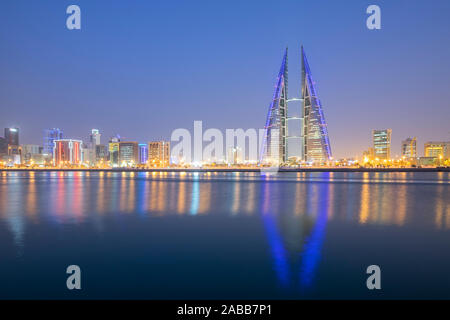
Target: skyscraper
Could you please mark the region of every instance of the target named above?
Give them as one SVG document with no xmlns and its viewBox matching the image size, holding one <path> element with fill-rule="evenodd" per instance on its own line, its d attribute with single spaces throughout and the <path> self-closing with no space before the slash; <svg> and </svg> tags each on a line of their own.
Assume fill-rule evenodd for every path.
<svg viewBox="0 0 450 320">
<path fill-rule="evenodd" d="M 7 154 L 12 157 L 14 158 L 14 163 L 20 164 L 22 161 L 22 152 L 21 148 L 19 144 L 19 129 L 17 128 L 5 128 L 5 139 L 7 146 Z"/>
<path fill-rule="evenodd" d="M 103 145 L 100 144 L 95 146 L 95 160 L 96 164 L 102 163 L 100 164 L 106 164 L 108 154 L 107 147 L 104 145 Z"/>
<path fill-rule="evenodd" d="M 92 129 L 91 132 L 90 137 L 90 141 L 91 145 L 95 148 L 96 145 L 100 145 L 101 143 L 101 134 L 100 134 L 98 129 Z"/>
<path fill-rule="evenodd" d="M 374 157 L 379 159 L 380 160 L 389 160 L 391 157 L 391 138 L 392 130 L 390 129 L 385 129 L 383 130 L 373 130 L 372 132 L 372 136 L 374 152 Z"/>
<path fill-rule="evenodd" d="M 82 155 L 82 140 L 64 139 L 59 140 L 54 141 L 55 148 L 54 146 L 53 156 L 54 164 L 55 166 L 74 165 L 79 165 L 83 162 Z"/>
<path fill-rule="evenodd" d="M 5 139 L 2 137 L 0 137 L 0 155 L 6 155 L 8 151 L 8 144 L 6 143 L 6 139 Z"/>
<path fill-rule="evenodd" d="M 138 145 L 139 149 L 139 163 L 142 164 L 146 164 L 148 160 L 148 145 L 144 143 L 142 145 L 142 143 Z"/>
<path fill-rule="evenodd" d="M 97 161 L 97 146 L 99 146 L 101 142 L 101 134 L 100 134 L 98 129 L 92 129 L 89 137 L 89 141 L 84 151 L 85 151 L 85 156 L 84 161 L 88 163 L 91 167 L 92 166 L 96 165 Z"/>
<path fill-rule="evenodd" d="M 109 146 L 108 151 L 109 149 L 109 156 L 110 166 L 113 167 L 117 167 L 119 164 L 119 147 L 120 137 L 116 136 L 118 137 L 113 137 L 110 139 Z"/>
<path fill-rule="evenodd" d="M 282 61 L 281 67 L 277 79 L 276 88 L 268 111 L 264 132 L 262 147 L 260 151 L 260 163 L 280 164 L 286 162 L 286 127 L 287 103 L 288 67 L 287 63 L 288 55 L 288 49 L 286 48 Z"/>
<path fill-rule="evenodd" d="M 416 158 L 417 156 L 417 140 L 414 136 L 414 138 L 407 138 L 406 140 L 402 141 L 401 152 L 402 156 L 406 158 Z"/>
<path fill-rule="evenodd" d="M 5 135 L 4 135 L 6 142 L 9 146 L 19 146 L 19 129 L 17 128 L 5 128 L 4 133 L 5 131 Z"/>
<path fill-rule="evenodd" d="M 51 128 L 53 129 L 48 129 L 44 130 L 43 147 L 43 153 L 46 154 L 52 155 L 53 153 L 54 145 L 54 141 L 63 139 L 63 132 L 58 128 Z"/>
<path fill-rule="evenodd" d="M 166 141 L 155 141 L 153 142 L 149 142 L 148 147 L 148 161 L 150 166 L 155 167 L 167 167 L 170 163 L 170 142 Z"/>
<path fill-rule="evenodd" d="M 302 85 L 301 94 L 303 102 L 302 114 L 303 120 L 304 151 L 303 156 L 305 161 L 319 163 L 323 163 L 331 160 L 332 156 L 328 133 L 327 127 L 321 103 L 316 90 L 307 58 L 303 46 L 301 47 L 302 77 Z"/>
<path fill-rule="evenodd" d="M 281 164 L 286 162 L 290 156 L 294 156 L 303 160 L 313 163 L 324 163 L 331 160 L 332 156 L 327 127 L 321 103 L 319 100 L 305 52 L 302 45 L 301 50 L 301 63 L 302 67 L 301 78 L 301 98 L 296 98 L 288 99 L 288 50 L 286 49 L 277 79 L 276 88 L 270 105 L 264 130 L 263 141 L 260 153 L 260 163 L 264 163 Z M 297 108 L 301 108 L 296 116 L 292 116 L 292 110 L 288 110 L 289 106 L 295 107 L 297 103 Z M 298 130 L 293 130 L 289 127 L 300 121 Z M 299 151 L 291 152 L 287 149 L 296 149 Z M 297 102 L 301 102 L 299 107 Z"/>
<path fill-rule="evenodd" d="M 134 166 L 139 163 L 138 162 L 138 143 L 136 142 L 119 142 L 119 162 L 120 166 Z"/>
</svg>

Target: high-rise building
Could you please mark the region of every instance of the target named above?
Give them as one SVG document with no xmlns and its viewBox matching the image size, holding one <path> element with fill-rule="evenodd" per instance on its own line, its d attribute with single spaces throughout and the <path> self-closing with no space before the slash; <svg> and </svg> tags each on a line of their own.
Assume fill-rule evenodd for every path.
<svg viewBox="0 0 450 320">
<path fill-rule="evenodd" d="M 0 155 L 6 155 L 8 152 L 8 145 L 5 138 L 1 137 L 0 138 Z"/>
<path fill-rule="evenodd" d="M 108 149 L 109 151 L 109 157 L 110 165 L 111 167 L 115 167 L 119 166 L 119 149 L 120 137 L 116 136 L 118 137 L 112 137 L 110 140 Z"/>
<path fill-rule="evenodd" d="M 19 146 L 19 129 L 17 128 L 5 128 L 4 133 L 5 131 L 5 135 L 4 135 L 6 142 L 9 146 Z"/>
<path fill-rule="evenodd" d="M 95 166 L 97 161 L 96 146 L 100 145 L 101 141 L 100 142 L 101 134 L 100 134 L 98 129 L 92 129 L 89 137 L 89 141 L 84 147 L 84 162 L 88 163 L 91 166 Z"/>
<path fill-rule="evenodd" d="M 432 157 L 444 159 L 450 159 L 450 142 L 443 142 L 429 141 L 431 142 L 426 142 L 424 145 L 424 151 L 425 157 Z"/>
<path fill-rule="evenodd" d="M 288 50 L 286 49 L 278 76 L 275 91 L 269 109 L 265 126 L 262 146 L 260 156 L 260 163 L 267 163 L 280 164 L 284 163 L 291 157 L 299 158 L 312 163 L 324 163 L 331 160 L 332 156 L 327 127 L 321 103 L 318 96 L 305 52 L 302 45 L 301 50 L 301 62 L 302 66 L 301 79 L 301 98 L 288 99 Z M 293 112 L 287 107 L 296 105 L 302 109 L 297 112 Z M 298 131 L 288 127 L 295 125 L 298 121 Z M 298 106 L 297 102 L 301 102 L 301 106 Z"/>
<path fill-rule="evenodd" d="M 148 161 L 148 145 L 144 143 L 142 145 L 142 143 L 138 145 L 139 149 L 139 164 L 146 164 Z"/>
<path fill-rule="evenodd" d="M 391 157 L 391 138 L 392 130 L 390 129 L 385 129 L 383 130 L 373 130 L 372 132 L 372 136 L 374 152 L 374 157 L 379 159 L 380 160 L 389 160 Z"/>
<path fill-rule="evenodd" d="M 44 130 L 43 147 L 43 154 L 53 155 L 54 144 L 54 141 L 63 139 L 63 132 L 58 128 L 51 128 L 53 129 L 48 129 Z"/>
<path fill-rule="evenodd" d="M 137 162 L 139 161 L 138 156 L 138 143 L 136 142 L 119 142 L 119 162 L 120 166 L 134 166 L 139 163 Z"/>
<path fill-rule="evenodd" d="M 4 139 L 5 139 L 7 155 L 11 158 L 13 163 L 16 164 L 20 164 L 23 162 L 22 155 L 22 150 L 19 144 L 19 129 L 17 128 L 5 128 L 4 131 L 5 135 Z"/>
<path fill-rule="evenodd" d="M 101 134 L 100 134 L 98 129 L 92 129 L 91 131 L 90 138 L 90 142 L 93 146 L 100 145 L 101 143 Z"/>
<path fill-rule="evenodd" d="M 417 158 L 417 140 L 414 136 L 414 138 L 406 138 L 408 139 L 402 141 L 401 150 L 402 157 L 409 158 L 407 159 L 413 158 Z"/>
<path fill-rule="evenodd" d="M 108 151 L 105 145 L 102 145 L 100 144 L 95 146 L 95 161 L 98 165 L 100 163 L 105 164 L 108 160 Z"/>
<path fill-rule="evenodd" d="M 53 162 L 55 166 L 75 165 L 79 165 L 83 163 L 82 151 L 82 146 L 83 142 L 81 140 L 65 139 L 60 139 L 53 142 L 55 146 L 53 152 Z"/>
<path fill-rule="evenodd" d="M 308 162 L 323 163 L 332 160 L 332 156 L 327 127 L 327 124 L 325 120 L 321 102 L 319 99 L 307 58 L 302 45 L 301 49 L 302 75 L 302 87 L 301 91 L 303 103 L 302 114 L 303 118 L 304 152 L 303 151 L 304 160 Z"/>
<path fill-rule="evenodd" d="M 276 87 L 272 100 L 270 104 L 265 126 L 264 127 L 264 133 L 262 147 L 260 151 L 260 163 L 280 164 L 286 161 L 286 132 L 287 110 L 288 70 L 288 49 L 286 48 L 279 73 L 277 78 Z"/>
<path fill-rule="evenodd" d="M 149 142 L 148 147 L 148 162 L 150 166 L 155 167 L 165 167 L 169 166 L 170 162 L 170 142 L 164 141 L 155 141 L 153 142 Z"/>
</svg>

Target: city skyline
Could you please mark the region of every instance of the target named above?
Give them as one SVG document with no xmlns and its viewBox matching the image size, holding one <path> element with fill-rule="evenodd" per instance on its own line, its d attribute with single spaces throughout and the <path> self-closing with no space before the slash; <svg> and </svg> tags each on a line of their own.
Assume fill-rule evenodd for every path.
<svg viewBox="0 0 450 320">
<path fill-rule="evenodd" d="M 121 27 L 111 36 L 103 18 L 104 11 L 99 4 L 80 2 L 86 19 L 80 32 L 71 33 L 58 23 L 66 17 L 44 4 L 31 4 L 19 1 L 14 7 L 7 4 L 0 15 L 2 30 L 14 29 L 14 38 L 8 33 L 3 34 L 6 42 L 11 44 L 0 56 L 2 70 L 0 95 L 3 111 L 0 127 L 21 127 L 22 143 L 41 144 L 41 131 L 47 128 L 61 127 L 67 137 L 85 140 L 86 132 L 98 127 L 107 138 L 118 133 L 127 140 L 148 141 L 166 139 L 174 129 L 188 127 L 195 120 L 203 120 L 208 127 L 225 128 L 260 128 L 265 120 L 265 109 L 273 89 L 274 67 L 280 60 L 280 48 L 288 46 L 298 51 L 301 41 L 307 47 L 322 101 L 326 107 L 329 134 L 332 138 L 334 158 L 355 157 L 368 147 L 372 129 L 392 128 L 393 157 L 400 154 L 401 141 L 410 136 L 416 136 L 420 146 L 429 141 L 450 141 L 448 125 L 450 93 L 445 88 L 445 80 L 450 73 L 450 61 L 438 58 L 450 52 L 450 47 L 444 41 L 449 31 L 447 19 L 441 19 L 437 25 L 431 14 L 443 14 L 450 5 L 444 1 L 436 1 L 432 11 L 424 0 L 413 4 L 383 3 L 383 28 L 374 32 L 365 28 L 364 5 L 353 0 L 343 8 L 337 4 L 326 3 L 326 9 L 319 4 L 285 2 L 291 10 L 281 10 L 273 4 L 259 4 L 257 13 L 250 15 L 256 3 L 237 4 L 241 10 L 232 10 L 219 4 L 208 4 L 200 14 L 194 11 L 202 2 L 193 2 L 192 7 L 162 4 L 150 11 L 153 19 L 145 19 L 138 12 L 146 12 L 147 5 L 134 3 L 127 6 L 130 16 L 143 18 L 135 21 L 122 14 L 124 3 L 106 7 L 108 15 L 121 21 Z M 202 27 L 215 18 L 233 17 L 233 30 L 243 30 L 241 36 L 229 37 L 229 22 L 223 26 L 212 25 L 209 32 Z M 290 25 L 280 33 L 280 27 L 264 26 L 268 14 L 284 16 Z M 179 28 L 185 21 L 182 9 L 204 21 L 194 20 L 187 31 Z M 29 28 L 21 22 L 38 23 L 47 37 L 33 40 L 37 28 Z M 166 28 L 157 27 L 161 19 L 155 11 L 166 17 L 170 11 L 173 15 Z M 398 18 L 408 16 L 421 30 L 402 24 Z M 324 26 L 319 31 L 307 26 L 320 16 Z M 290 69 L 298 72 L 301 63 L 292 60 Z M 356 51 L 347 49 L 355 40 L 359 43 Z M 35 47 L 39 48 L 31 56 L 27 53 Z M 122 43 L 121 49 L 114 45 L 115 41 Z M 42 14 L 47 19 L 36 19 Z"/>
<path fill-rule="evenodd" d="M 11 0 L 2 2 L 0 13 L 0 207 L 0 298 L 17 310 L 17 301 L 115 301 L 137 301 L 148 305 L 147 313 L 165 318 L 266 318 L 281 319 L 304 314 L 302 304 L 335 301 L 348 313 L 347 301 L 449 301 L 450 237 L 450 18 L 450 0 L 345 0 L 230 0 L 226 1 L 52 0 L 43 1 Z"/>
</svg>

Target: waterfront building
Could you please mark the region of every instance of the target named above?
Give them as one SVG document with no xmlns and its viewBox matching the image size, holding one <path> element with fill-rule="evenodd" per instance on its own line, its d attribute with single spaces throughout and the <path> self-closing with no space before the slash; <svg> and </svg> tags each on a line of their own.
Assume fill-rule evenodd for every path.
<svg viewBox="0 0 450 320">
<path fill-rule="evenodd" d="M 101 134 L 100 134 L 98 129 L 92 129 L 91 131 L 90 138 L 89 142 L 90 142 L 92 146 L 100 145 L 101 143 Z"/>
<path fill-rule="evenodd" d="M 24 144 L 26 145 L 22 145 L 22 151 L 24 156 L 27 154 L 41 154 L 43 149 L 41 146 L 32 144 Z"/>
<path fill-rule="evenodd" d="M 277 77 L 276 88 L 269 109 L 264 130 L 262 147 L 260 151 L 260 163 L 264 163 L 281 164 L 286 163 L 289 158 L 300 159 L 308 162 L 321 164 L 332 160 L 332 156 L 327 127 L 321 102 L 318 95 L 306 55 L 303 46 L 301 48 L 301 98 L 296 98 L 288 99 L 288 50 L 286 49 L 280 70 Z M 294 108 L 302 108 L 297 112 L 293 112 L 289 110 L 290 106 Z M 287 126 L 300 126 L 299 130 L 292 130 L 294 129 Z"/>
<path fill-rule="evenodd" d="M 132 167 L 138 164 L 138 143 L 136 142 L 119 142 L 119 165 L 123 167 Z"/>
<path fill-rule="evenodd" d="M 369 146 L 368 150 L 364 151 L 363 154 L 363 162 L 366 163 L 375 159 L 374 153 L 375 154 L 374 148 L 370 147 Z"/>
<path fill-rule="evenodd" d="M 28 162 L 28 164 L 43 166 L 50 162 L 50 161 L 47 160 L 47 155 L 41 154 L 32 154 L 29 159 Z"/>
<path fill-rule="evenodd" d="M 81 165 L 83 161 L 83 155 L 82 146 L 83 142 L 81 140 L 67 139 L 59 139 L 54 141 L 53 160 L 54 165 L 58 167 L 69 165 Z"/>
<path fill-rule="evenodd" d="M 303 119 L 304 151 L 304 160 L 308 162 L 320 163 L 324 163 L 332 160 L 332 156 L 327 127 L 321 102 L 318 96 L 316 88 L 305 52 L 302 45 L 301 51 L 302 59 L 302 92 L 303 106 L 302 113 Z"/>
<path fill-rule="evenodd" d="M 424 153 L 425 157 L 431 157 L 438 158 L 442 160 L 450 159 L 450 142 L 443 142 L 429 141 L 424 144 Z"/>
<path fill-rule="evenodd" d="M 38 145 L 28 144 L 26 144 L 21 146 L 22 151 L 22 155 L 24 163 L 29 163 L 35 155 L 41 155 L 42 153 L 43 147 L 42 147 Z"/>
<path fill-rule="evenodd" d="M 109 157 L 110 165 L 111 167 L 115 167 L 119 166 L 119 149 L 120 137 L 116 136 L 118 137 L 112 137 L 110 140 L 108 148 L 109 152 Z"/>
<path fill-rule="evenodd" d="M 373 130 L 372 133 L 372 138 L 374 151 L 374 155 L 375 159 L 384 160 L 389 160 L 391 157 L 391 140 L 392 130 L 390 129 L 384 129 L 382 130 Z"/>
<path fill-rule="evenodd" d="M 409 158 L 407 159 L 413 158 L 417 158 L 417 141 L 415 137 L 413 138 L 407 138 L 406 140 L 402 141 L 401 149 L 401 153 L 402 157 Z"/>
<path fill-rule="evenodd" d="M 53 129 L 48 129 L 44 130 L 43 146 L 43 150 L 42 153 L 45 154 L 49 155 L 53 155 L 54 143 L 55 140 L 59 140 L 63 139 L 63 131 L 58 128 L 51 128 Z"/>
<path fill-rule="evenodd" d="M 147 164 L 148 160 L 148 145 L 144 143 L 142 143 L 138 145 L 139 149 L 139 164 Z"/>
<path fill-rule="evenodd" d="M 423 157 L 419 157 L 417 163 L 420 166 L 428 167 L 431 166 L 437 166 L 435 165 L 439 163 L 439 160 L 435 157 L 429 157 L 425 156 Z"/>
<path fill-rule="evenodd" d="M 152 141 L 154 142 L 149 142 L 148 147 L 148 162 L 150 166 L 155 167 L 166 167 L 170 165 L 170 142 L 166 141 Z"/>
<path fill-rule="evenodd" d="M 22 151 L 21 146 L 13 145 L 8 145 L 8 152 L 7 154 L 11 162 L 12 161 L 16 166 L 16 164 L 19 165 L 23 163 L 22 155 Z"/>
<path fill-rule="evenodd" d="M 106 164 L 108 160 L 108 150 L 106 146 L 104 145 L 99 144 L 95 146 L 95 161 L 98 166 L 99 163 L 103 164 Z"/>
<path fill-rule="evenodd" d="M 8 146 L 19 146 L 19 129 L 17 128 L 5 128 L 4 131 L 5 132 L 4 137 Z"/>
<path fill-rule="evenodd" d="M 84 151 L 84 162 L 85 162 L 90 166 L 95 166 L 97 163 L 97 152 L 96 148 L 101 142 L 101 134 L 100 134 L 98 129 L 92 129 L 90 134 L 89 137 L 89 142 L 85 145 L 83 149 Z"/>
<path fill-rule="evenodd" d="M 264 129 L 263 143 L 260 152 L 260 163 L 280 164 L 286 161 L 286 133 L 287 111 L 287 89 L 288 78 L 288 51 L 287 47 L 282 60 L 281 67 L 278 74 L 275 91 L 272 100 L 270 104 Z"/>
<path fill-rule="evenodd" d="M 7 155 L 8 151 L 8 145 L 5 138 L 1 137 L 0 138 L 0 155 Z"/>
</svg>

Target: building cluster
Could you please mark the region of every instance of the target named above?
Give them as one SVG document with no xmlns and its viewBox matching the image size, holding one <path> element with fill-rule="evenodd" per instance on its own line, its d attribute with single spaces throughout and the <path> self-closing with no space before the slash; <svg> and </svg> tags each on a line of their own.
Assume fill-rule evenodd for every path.
<svg viewBox="0 0 450 320">
<path fill-rule="evenodd" d="M 416 137 L 404 139 L 401 143 L 400 154 L 400 158 L 393 158 L 391 151 L 392 129 L 384 129 L 382 130 L 372 130 L 372 147 L 363 153 L 363 164 L 366 166 L 376 166 L 374 167 L 384 166 L 446 166 L 450 165 L 450 141 L 429 141 L 424 144 L 424 155 L 419 157 L 417 146 L 417 139 Z"/>
<path fill-rule="evenodd" d="M 168 167 L 170 163 L 170 141 L 154 141 L 147 143 L 140 143 L 133 141 L 122 141 L 119 136 L 112 137 L 107 144 L 101 144 L 101 133 L 96 129 L 92 129 L 87 143 L 78 139 L 64 138 L 62 129 L 56 128 L 44 130 L 43 145 L 19 144 L 19 128 L 5 128 L 5 136 L 0 138 L 0 167 L 15 167 L 19 166 L 34 167 L 77 168 L 77 167 L 94 168 L 139 167 L 147 168 L 152 167 Z"/>
<path fill-rule="evenodd" d="M 297 98 L 288 98 L 288 50 L 285 51 L 272 100 L 269 107 L 258 156 L 246 158 L 245 143 L 237 146 L 233 145 L 226 150 L 226 159 L 217 159 L 213 161 L 207 159 L 198 161 L 194 148 L 194 162 L 182 150 L 174 160 L 174 165 L 183 166 L 264 166 L 268 165 L 289 166 L 353 166 L 378 167 L 450 166 L 450 142 L 440 142 L 434 141 L 426 142 L 424 146 L 424 156 L 418 156 L 416 138 L 408 138 L 402 141 L 400 158 L 391 156 L 391 129 L 372 130 L 372 146 L 364 152 L 362 161 L 355 159 L 333 160 L 330 141 L 322 105 L 318 95 L 307 58 L 303 47 L 301 47 L 301 95 Z M 172 163 L 171 158 L 170 141 L 155 141 L 147 143 L 140 143 L 133 141 L 124 141 L 118 136 L 112 137 L 107 144 L 102 144 L 100 131 L 93 128 L 86 143 L 81 140 L 64 138 L 62 130 L 56 128 L 45 130 L 42 146 L 36 145 L 19 145 L 19 128 L 6 128 L 4 138 L 0 138 L 0 166 L 38 166 L 62 168 L 82 167 L 91 168 L 140 167 L 144 168 L 169 167 Z M 178 151 L 175 145 L 173 152 Z"/>
<path fill-rule="evenodd" d="M 426 142 L 424 148 L 424 156 L 418 156 L 416 138 L 408 138 L 402 142 L 400 159 L 391 156 L 391 129 L 379 130 L 372 130 L 372 146 L 364 152 L 362 162 L 358 159 L 333 159 L 323 108 L 317 92 L 310 67 L 303 47 L 301 47 L 301 96 L 297 98 L 288 98 L 288 52 L 286 48 L 276 83 L 275 91 L 268 111 L 259 163 L 263 165 L 267 163 L 292 166 L 350 166 L 383 167 L 394 166 L 398 167 L 431 166 L 450 166 L 450 142 L 438 142 L 434 141 Z"/>
</svg>

